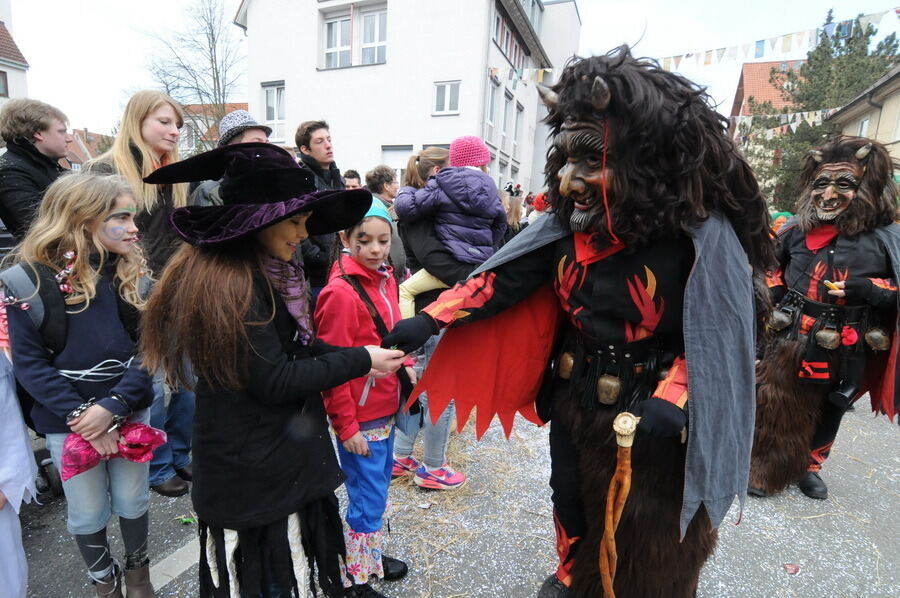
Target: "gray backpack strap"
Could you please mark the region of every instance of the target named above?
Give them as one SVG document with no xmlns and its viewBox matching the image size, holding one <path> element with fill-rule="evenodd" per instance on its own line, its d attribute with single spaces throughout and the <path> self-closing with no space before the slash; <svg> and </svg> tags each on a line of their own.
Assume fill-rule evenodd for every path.
<svg viewBox="0 0 900 598">
<path fill-rule="evenodd" d="M 37 329 L 39 329 L 43 323 L 45 312 L 43 302 L 39 295 L 38 290 L 31 278 L 25 270 L 22 264 L 16 264 L 0 273 L 0 281 L 12 297 L 21 302 L 27 302 L 29 306 L 28 313 Z"/>
</svg>

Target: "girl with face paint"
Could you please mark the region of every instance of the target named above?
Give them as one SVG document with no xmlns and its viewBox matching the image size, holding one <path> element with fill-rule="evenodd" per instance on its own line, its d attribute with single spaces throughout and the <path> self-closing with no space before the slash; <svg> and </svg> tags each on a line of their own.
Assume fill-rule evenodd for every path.
<svg viewBox="0 0 900 598">
<path fill-rule="evenodd" d="M 153 596 L 147 554 L 149 493 L 148 484 L 149 464 L 114 457 L 120 450 L 119 428 L 125 423 L 148 423 L 153 384 L 136 354 L 136 323 L 144 302 L 138 285 L 147 267 L 137 240 L 136 207 L 131 189 L 120 177 L 73 173 L 57 180 L 48 189 L 34 224 L 12 257 L 15 263 L 32 274 L 39 298 L 13 295 L 6 289 L 6 311 L 15 377 L 35 401 L 30 411 L 36 431 L 44 435 L 52 460 L 61 472 L 68 436 L 81 435 L 105 459 L 93 467 L 62 482 L 68 506 L 68 524 L 99 596 L 121 596 L 122 572 L 110 552 L 105 528 L 113 515 L 118 515 L 125 551 L 124 570 L 129 596 L 144 598 Z M 29 301 L 42 301 L 45 313 L 40 329 L 29 314 Z M 62 330 L 63 346 L 50 345 L 48 329 Z M 54 308 L 54 293 L 59 293 L 60 308 Z"/>
<path fill-rule="evenodd" d="M 325 407 L 338 440 L 338 451 L 341 467 L 347 476 L 345 483 L 349 497 L 345 533 L 347 571 L 354 584 L 347 590 L 350 596 L 383 596 L 367 584 L 377 576 L 385 580 L 399 579 L 407 573 L 407 564 L 383 555 L 382 519 L 385 510 L 393 463 L 394 419 L 400 405 L 400 383 L 396 374 L 386 376 L 370 375 L 358 378 L 324 392 Z M 315 315 L 319 338 L 332 345 L 347 346 L 382 344 L 376 316 L 388 330 L 400 319 L 397 285 L 390 266 L 386 266 L 391 244 L 391 218 L 381 201 L 375 199 L 362 221 L 339 234 L 344 250 L 318 300 Z M 406 373 L 414 385 L 416 376 L 411 359 L 405 361 Z"/>
</svg>

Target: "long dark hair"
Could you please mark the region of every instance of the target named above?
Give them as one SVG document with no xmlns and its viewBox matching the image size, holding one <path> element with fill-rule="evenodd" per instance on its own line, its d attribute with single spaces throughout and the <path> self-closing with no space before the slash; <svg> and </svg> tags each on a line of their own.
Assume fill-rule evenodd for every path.
<svg viewBox="0 0 900 598">
<path fill-rule="evenodd" d="M 608 136 L 608 158 L 613 174 L 609 204 L 614 234 L 629 247 L 643 245 L 663 234 L 689 234 L 691 228 L 717 212 L 729 219 L 753 266 L 761 271 L 774 264 L 774 248 L 769 232 L 766 204 L 750 167 L 740 155 L 726 133 L 728 121 L 713 109 L 705 90 L 681 76 L 661 69 L 652 59 L 635 59 L 627 46 L 622 46 L 604 56 L 571 59 L 554 88 L 558 100 L 545 119 L 555 136 L 567 120 L 603 122 Z M 552 146 L 548 151 L 545 172 L 548 202 L 564 223 L 568 223 L 574 204 L 560 196 L 557 173 L 565 164 L 565 158 Z M 602 78 L 611 93 L 609 102 L 602 114 L 596 111 L 592 102 L 592 86 L 596 77 Z M 605 226 L 597 229 L 604 234 Z"/>
<path fill-rule="evenodd" d="M 256 239 L 249 237 L 231 243 L 206 247 L 182 246 L 169 261 L 148 302 L 141 324 L 141 348 L 144 366 L 152 372 L 162 367 L 169 383 L 193 388 L 193 373 L 215 387 L 237 390 L 245 384 L 247 373 L 247 352 L 252 350 L 245 325 L 265 325 L 274 316 L 274 293 L 269 285 L 273 299 L 272 313 L 251 313 L 253 295 L 254 275 L 264 271 Z"/>
</svg>

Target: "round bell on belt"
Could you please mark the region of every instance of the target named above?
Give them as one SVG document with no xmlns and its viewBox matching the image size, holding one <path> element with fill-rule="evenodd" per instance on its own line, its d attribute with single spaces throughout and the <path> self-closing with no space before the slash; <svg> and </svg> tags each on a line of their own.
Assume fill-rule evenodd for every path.
<svg viewBox="0 0 900 598">
<path fill-rule="evenodd" d="M 792 319 L 791 315 L 781 310 L 777 309 L 770 314 L 768 324 L 770 328 L 776 331 L 780 331 L 788 327 L 792 323 Z"/>
<path fill-rule="evenodd" d="M 604 374 L 599 377 L 597 383 L 597 398 L 599 403 L 605 405 L 613 405 L 617 402 L 621 389 L 621 382 L 619 378 L 608 374 Z"/>
<path fill-rule="evenodd" d="M 841 343 L 841 335 L 837 330 L 830 328 L 824 328 L 815 333 L 815 337 L 816 343 L 821 347 L 825 349 L 832 350 L 838 348 Z"/>
<path fill-rule="evenodd" d="M 567 380 L 571 378 L 574 365 L 574 358 L 572 354 L 568 352 L 564 352 L 560 355 L 559 360 L 558 373 L 561 378 Z"/>
<path fill-rule="evenodd" d="M 879 326 L 875 326 L 868 329 L 865 334 L 865 341 L 871 349 L 878 351 L 885 351 L 889 349 L 891 345 L 891 339 L 886 330 Z"/>
</svg>

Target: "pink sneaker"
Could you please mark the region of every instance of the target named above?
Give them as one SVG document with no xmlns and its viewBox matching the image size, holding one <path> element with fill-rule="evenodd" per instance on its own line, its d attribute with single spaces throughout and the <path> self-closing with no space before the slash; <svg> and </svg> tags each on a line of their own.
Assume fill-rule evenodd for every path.
<svg viewBox="0 0 900 598">
<path fill-rule="evenodd" d="M 392 474 L 391 475 L 393 480 L 413 473 L 422 465 L 418 460 L 411 456 L 400 459 L 394 457 L 393 462 Z"/>
<path fill-rule="evenodd" d="M 445 490 L 458 488 L 465 484 L 467 480 L 465 474 L 454 471 L 446 462 L 442 467 L 433 471 L 428 471 L 423 463 L 417 470 L 414 479 L 415 484 L 423 488 L 437 490 Z"/>
</svg>

